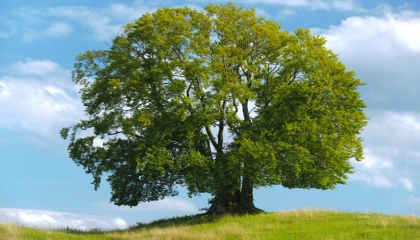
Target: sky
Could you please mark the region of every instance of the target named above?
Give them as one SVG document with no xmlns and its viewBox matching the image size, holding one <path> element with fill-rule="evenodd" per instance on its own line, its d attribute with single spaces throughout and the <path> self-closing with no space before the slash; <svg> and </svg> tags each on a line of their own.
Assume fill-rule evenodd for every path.
<svg viewBox="0 0 420 240">
<path fill-rule="evenodd" d="M 145 222 L 167 217 L 195 214 L 208 205 L 209 194 L 189 198 L 182 188 L 179 196 L 155 202 L 142 203 L 132 208 L 115 206 L 110 202 L 110 187 L 105 180 L 96 192 L 90 183 L 94 180 L 68 157 L 67 146 L 69 142 L 60 138 L 59 130 L 63 127 L 72 125 L 85 117 L 77 87 L 70 79 L 76 55 L 88 50 L 109 48 L 113 37 L 121 33 L 122 26 L 137 19 L 146 12 L 152 12 L 161 7 L 187 6 L 200 10 L 211 1 L 193 1 L 122 1 L 108 0 L 96 1 L 66 0 L 15 0 L 0 2 L 0 222 L 4 222 L 42 228 L 61 228 L 67 226 L 80 229 L 100 228 L 105 229 L 123 229 L 138 222 Z M 292 32 L 297 28 L 309 28 L 313 34 L 319 34 L 327 38 L 327 47 L 339 55 L 340 60 L 367 85 L 360 88 L 360 92 L 368 107 L 365 112 L 370 119 L 362 134 L 365 158 L 362 162 L 351 161 L 355 171 L 350 177 L 346 185 L 340 185 L 334 190 L 317 190 L 287 189 L 280 186 L 257 189 L 254 194 L 256 206 L 267 211 L 284 211 L 305 208 L 318 208 L 354 212 L 370 212 L 411 215 L 420 215 L 420 106 L 418 102 L 420 94 L 420 2 L 416 0 L 373 0 L 369 1 L 353 0 L 242 0 L 235 3 L 246 8 L 255 8 L 258 15 L 278 21 L 284 29 Z M 212 2 L 216 4 L 228 2 L 217 0 Z"/>
</svg>

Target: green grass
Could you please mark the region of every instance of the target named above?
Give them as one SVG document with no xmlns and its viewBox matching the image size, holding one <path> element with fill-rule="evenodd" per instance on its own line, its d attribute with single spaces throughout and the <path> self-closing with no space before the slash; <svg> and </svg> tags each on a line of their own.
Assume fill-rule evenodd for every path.
<svg viewBox="0 0 420 240">
<path fill-rule="evenodd" d="M 10 240 L 25 239 L 53 240 L 61 239 L 138 239 L 227 239 L 338 239 L 420 239 L 420 217 L 358 213 L 349 213 L 312 209 L 286 212 L 239 216 L 210 217 L 204 216 L 190 216 L 156 221 L 149 224 L 142 224 L 125 231 L 97 232 L 84 232 L 59 230 L 49 231 L 0 224 L 0 239 L 6 239 Z"/>
</svg>

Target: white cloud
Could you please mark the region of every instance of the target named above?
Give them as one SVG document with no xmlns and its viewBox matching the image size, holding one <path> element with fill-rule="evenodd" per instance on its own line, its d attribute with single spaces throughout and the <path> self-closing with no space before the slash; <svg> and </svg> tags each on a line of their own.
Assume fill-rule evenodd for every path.
<svg viewBox="0 0 420 240">
<path fill-rule="evenodd" d="M 79 23 L 89 28 L 93 31 L 93 38 L 100 40 L 109 40 L 123 31 L 123 25 L 127 24 L 127 23 L 139 18 L 147 12 L 152 12 L 157 9 L 144 5 L 142 1 L 136 1 L 130 5 L 119 3 L 110 5 L 104 8 L 90 8 L 83 6 L 76 6 L 54 7 L 48 9 L 47 12 L 51 16 L 68 19 Z"/>
<path fill-rule="evenodd" d="M 28 43 L 33 41 L 37 39 L 41 39 L 45 37 L 53 37 L 55 38 L 68 36 L 73 32 L 73 28 L 68 24 L 63 22 L 54 22 L 45 29 L 44 30 L 28 29 L 24 29 L 26 30 L 22 33 L 21 40 L 22 41 Z"/>
<path fill-rule="evenodd" d="M 361 44 L 362 51 L 374 46 L 375 51 L 390 51 L 395 54 L 398 51 L 407 51 L 420 52 L 420 44 L 418 40 L 420 36 L 418 30 L 420 26 L 420 13 L 407 11 L 406 12 L 394 13 L 387 13 L 380 17 L 372 16 L 350 17 L 341 22 L 340 26 L 331 26 L 324 34 L 328 40 L 328 44 L 332 49 L 340 51 L 347 51 L 350 44 L 358 43 Z M 355 35 L 353 34 L 357 32 L 360 34 Z"/>
<path fill-rule="evenodd" d="M 73 229 L 77 229 L 85 231 L 92 229 L 101 229 L 105 230 L 118 229 L 127 229 L 129 226 L 127 222 L 120 218 L 111 218 L 96 216 L 85 215 L 61 212 L 48 211 L 44 210 L 17 209 L 5 208 L 0 208 L 0 222 L 44 229 L 63 229 L 68 227 Z"/>
<path fill-rule="evenodd" d="M 15 64 L 8 68 L 9 73 L 0 77 L 0 116 L 5 116 L 0 119 L 0 128 L 29 131 L 44 136 L 50 137 L 54 136 L 58 137 L 58 132 L 62 127 L 72 124 L 80 119 L 83 114 L 83 108 L 80 101 L 77 96 L 77 86 L 71 82 L 70 75 L 70 71 L 62 68 L 56 63 L 49 60 L 34 60 L 29 59 Z"/>
<path fill-rule="evenodd" d="M 364 141 L 368 146 L 383 146 L 389 149 L 394 149 L 394 154 L 386 153 L 390 156 L 403 153 L 407 154 L 411 154 L 410 158 L 416 157 L 415 151 L 416 152 L 420 143 L 420 113 L 412 112 L 399 112 L 388 111 L 384 112 L 371 113 L 371 119 L 363 133 Z"/>
<path fill-rule="evenodd" d="M 151 10 L 146 5 L 142 5 L 139 0 L 130 5 L 120 4 L 113 4 L 103 8 L 90 8 L 83 6 L 68 6 L 44 8 L 36 8 L 24 7 L 13 10 L 8 17 L 8 21 L 13 23 L 13 29 L 9 27 L 10 24 L 0 23 L 0 38 L 10 37 L 13 33 L 17 32 L 22 42 L 30 43 L 36 40 L 43 39 L 47 37 L 63 37 L 68 36 L 73 32 L 73 28 L 68 22 L 77 23 L 94 31 L 92 37 L 97 40 L 109 40 L 114 36 L 122 32 L 122 26 L 131 21 L 139 17 L 147 11 Z"/>
<path fill-rule="evenodd" d="M 173 211 L 177 211 L 191 213 L 195 213 L 199 212 L 198 208 L 192 202 L 176 197 L 168 197 L 158 201 L 141 203 L 137 206 L 131 208 L 127 206 L 117 206 L 111 203 L 104 202 L 102 203 L 98 203 L 92 204 L 92 206 L 104 209 L 109 209 L 118 211 L 129 212 L 142 212 Z"/>
<path fill-rule="evenodd" d="M 119 34 L 122 33 L 124 25 L 137 19 L 147 12 L 152 12 L 156 11 L 157 7 L 147 5 L 142 1 L 136 1 L 129 5 L 121 3 L 112 4 L 104 8 L 90 8 L 83 6 L 76 6 L 56 7 L 48 9 L 48 14 L 55 17 L 63 18 L 77 22 L 89 28 L 93 31 L 93 39 L 106 41 Z M 187 6 L 194 9 L 201 10 L 203 9 L 194 5 L 184 4 L 170 7 L 183 7 Z"/>
<path fill-rule="evenodd" d="M 152 12 L 156 10 L 155 8 L 150 7 L 146 5 L 144 5 L 143 1 L 136 1 L 130 6 L 129 6 L 125 4 L 117 3 L 119 4 L 112 4 L 107 8 L 104 11 L 116 18 L 125 21 L 132 21 L 139 18 L 144 14 L 147 12 Z"/>
<path fill-rule="evenodd" d="M 9 67 L 11 75 L 12 74 L 17 75 L 30 76 L 41 77 L 45 77 L 48 75 L 58 71 L 62 71 L 62 70 L 57 63 L 51 61 L 46 59 L 42 60 L 35 60 L 27 59 L 24 61 L 20 61 L 16 63 Z"/>
<path fill-rule="evenodd" d="M 349 11 L 364 11 L 364 9 L 358 6 L 353 2 L 355 1 L 349 0 L 334 0 L 329 4 L 331 4 L 331 8 L 338 9 L 336 10 Z"/>
<path fill-rule="evenodd" d="M 385 187 L 396 187 L 405 189 L 407 191 L 414 191 L 416 183 L 420 177 L 414 169 L 418 168 L 420 164 L 420 155 L 415 152 L 420 144 L 420 115 L 413 113 L 384 112 L 374 113 L 362 136 L 364 138 L 365 154 L 365 158 L 360 162 L 353 160 L 350 161 L 355 168 L 355 174 L 350 175 L 350 180 L 362 181 L 374 186 Z"/>
<path fill-rule="evenodd" d="M 278 17 L 279 15 L 279 18 L 283 19 L 293 15 L 295 14 L 295 10 L 294 12 L 291 8 L 286 8 L 280 11 Z"/>
<path fill-rule="evenodd" d="M 344 20 L 337 26 L 331 26 L 327 29 L 316 29 L 314 30 L 327 38 L 327 47 L 340 54 L 340 58 L 346 65 L 350 69 L 356 71 L 358 77 L 363 81 L 369 84 L 361 89 L 362 95 L 366 101 L 369 108 L 374 109 L 402 111 L 419 111 L 420 107 L 414 100 L 420 93 L 420 84 L 418 80 L 420 73 L 420 69 L 417 63 L 420 62 L 420 36 L 420 12 L 405 10 L 393 13 L 391 9 L 381 12 L 374 16 L 366 16 L 350 17 Z"/>
<path fill-rule="evenodd" d="M 415 100 L 420 94 L 420 83 L 417 78 L 420 74 L 420 69 L 417 64 L 420 60 L 420 11 L 412 11 L 405 7 L 401 7 L 396 10 L 386 5 L 382 5 L 367 16 L 359 16 L 349 17 L 336 26 L 331 26 L 327 29 L 314 28 L 313 32 L 325 36 L 327 41 L 327 47 L 338 53 L 340 58 L 349 70 L 354 70 L 359 78 L 368 85 L 360 88 L 361 94 L 367 105 L 367 112 L 370 120 L 362 135 L 366 158 L 361 162 L 352 161 L 356 173 L 350 176 L 350 179 L 362 181 L 375 186 L 401 188 L 407 191 L 413 191 L 420 178 L 419 174 L 413 169 L 418 169 L 420 162 L 420 152 L 418 148 L 420 144 L 420 107 Z"/>
<path fill-rule="evenodd" d="M 0 38 L 5 38 L 9 37 L 16 32 L 19 34 L 21 41 L 29 43 L 47 37 L 62 37 L 69 36 L 73 31 L 73 27 L 69 25 L 68 21 L 79 24 L 93 31 L 92 37 L 97 40 L 103 41 L 107 41 L 118 34 L 122 33 L 124 25 L 140 17 L 147 12 L 152 12 L 157 10 L 156 3 L 149 3 L 142 1 L 135 1 L 130 4 L 119 3 L 111 4 L 105 7 L 99 8 L 94 8 L 83 6 L 69 6 L 51 7 L 46 9 L 25 7 L 11 11 L 11 15 L 2 22 L 4 29 L 0 29 Z M 359 11 L 364 9 L 359 7 L 351 0 L 250 0 L 246 0 L 240 4 L 246 3 L 253 4 L 270 4 L 281 5 L 287 8 L 279 13 L 280 17 L 287 17 L 294 13 L 293 8 L 304 8 L 312 10 L 322 10 Z M 200 6 L 189 4 L 182 4 L 180 5 L 167 5 L 167 7 L 183 7 L 187 6 L 198 10 L 202 10 Z M 260 8 L 256 12 L 261 16 L 270 17 L 269 13 Z M 10 27 L 12 22 L 13 28 Z M 7 20 L 7 24 L 3 23 Z"/>
<path fill-rule="evenodd" d="M 59 17 L 64 18 L 78 22 L 92 29 L 94 33 L 93 37 L 98 40 L 108 40 L 114 36 L 122 32 L 122 24 L 116 24 L 112 23 L 110 15 L 102 14 L 101 15 L 100 11 L 96 11 L 92 9 L 85 7 L 74 7 L 57 7 L 48 9 L 48 14 L 55 17 Z"/>
<path fill-rule="evenodd" d="M 46 37 L 62 37 L 70 35 L 73 31 L 73 27 L 68 22 L 82 26 L 89 29 L 94 33 L 90 36 L 95 40 L 106 41 L 123 32 L 123 26 L 139 18 L 147 12 L 152 12 L 156 11 L 157 7 L 155 3 L 149 3 L 141 1 L 135 1 L 130 4 L 118 3 L 113 4 L 103 7 L 95 8 L 84 6 L 65 6 L 45 8 L 20 8 L 12 11 L 7 22 L 11 22 L 15 23 L 13 29 L 17 29 L 22 42 L 29 42 Z M 8 27 L 11 24 L 4 24 L 5 20 L 0 23 L 0 38 L 10 37 L 12 28 Z M 198 6 L 190 4 L 183 4 L 181 5 L 173 5 L 168 7 L 188 7 L 199 10 L 203 9 Z"/>
<path fill-rule="evenodd" d="M 259 4 L 280 5 L 292 8 L 306 8 L 310 10 L 323 10 L 328 11 L 332 10 L 349 11 L 366 11 L 362 7 L 358 6 L 353 0 L 244 0 L 240 3 Z"/>
<path fill-rule="evenodd" d="M 265 10 L 260 8 L 256 8 L 255 11 L 256 9 L 256 15 L 260 17 L 271 18 L 271 14 L 266 11 Z"/>
<path fill-rule="evenodd" d="M 407 191 L 414 191 L 414 186 L 412 182 L 413 181 L 411 181 L 408 179 L 404 177 L 403 177 L 399 178 L 399 180 L 400 182 Z"/>
<path fill-rule="evenodd" d="M 70 35 L 73 31 L 72 27 L 68 24 L 63 22 L 53 22 L 45 31 L 46 35 L 50 36 L 51 37 L 57 37 L 66 36 Z"/>
<path fill-rule="evenodd" d="M 62 21 L 57 21 L 54 19 L 49 18 L 46 10 L 42 9 L 26 7 L 22 7 L 10 11 L 9 15 L 0 24 L 0 37 L 10 37 L 13 35 L 18 37 L 22 42 L 29 43 L 39 40 L 52 37 L 55 38 L 69 36 L 73 32 L 73 28 L 67 23 Z"/>
<path fill-rule="evenodd" d="M 391 176 L 394 170 L 392 161 L 388 159 L 383 159 L 373 155 L 369 149 L 365 149 L 365 157 L 362 161 L 358 162 L 353 159 L 351 160 L 352 164 L 355 168 L 355 174 L 350 176 L 350 180 L 354 180 L 361 181 L 365 182 L 371 185 L 382 187 L 394 187 L 395 185 L 391 180 L 390 174 Z"/>
</svg>

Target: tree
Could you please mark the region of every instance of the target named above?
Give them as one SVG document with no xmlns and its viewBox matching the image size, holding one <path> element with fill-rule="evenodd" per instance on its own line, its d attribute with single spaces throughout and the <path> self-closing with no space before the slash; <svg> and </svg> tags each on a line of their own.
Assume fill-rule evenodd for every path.
<svg viewBox="0 0 420 240">
<path fill-rule="evenodd" d="M 76 164 L 83 166 L 86 172 L 93 175 L 95 189 L 99 187 L 102 175 L 106 174 L 112 189 L 111 201 L 118 205 L 136 206 L 139 202 L 154 201 L 178 194 L 178 187 L 186 187 L 190 196 L 206 193 L 211 193 L 209 213 L 245 213 L 259 211 L 254 205 L 253 188 L 280 185 L 289 188 L 333 189 L 337 184 L 344 184 L 348 174 L 352 173 L 351 158 L 359 160 L 363 157 L 360 133 L 368 121 L 363 112 L 364 104 L 356 88 L 364 84 L 339 61 L 337 55 L 325 47 L 326 40 L 318 35 L 311 35 L 308 30 L 298 29 L 293 34 L 280 30 L 280 24 L 255 16 L 255 9 L 242 9 L 230 3 L 225 5 L 208 5 L 203 12 L 187 8 L 162 8 L 153 13 L 147 13 L 133 23 L 127 24 L 124 33 L 114 38 L 109 50 L 88 51 L 78 56 L 73 73 L 73 81 L 81 87 L 81 97 L 88 119 L 60 131 L 65 140 L 70 132 L 69 154 Z M 93 135 L 80 137 L 78 132 L 93 129 Z M 93 144 L 95 138 L 103 138 L 103 147 Z"/>
</svg>

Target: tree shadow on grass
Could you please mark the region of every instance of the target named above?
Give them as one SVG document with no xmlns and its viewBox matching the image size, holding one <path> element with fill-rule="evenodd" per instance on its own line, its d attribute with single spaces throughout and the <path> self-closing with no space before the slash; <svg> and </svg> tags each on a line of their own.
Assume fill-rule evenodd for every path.
<svg viewBox="0 0 420 240">
<path fill-rule="evenodd" d="M 137 223 L 137 226 L 130 228 L 133 229 L 137 229 L 135 230 L 143 229 L 158 228 L 162 228 L 178 226 L 188 226 L 200 224 L 210 223 L 214 222 L 223 217 L 223 215 L 200 214 L 196 214 L 198 215 L 188 215 L 179 217 L 167 218 L 157 220 L 147 223 Z"/>
<path fill-rule="evenodd" d="M 210 223 L 216 222 L 222 218 L 228 216 L 240 216 L 245 214 L 232 214 L 228 215 L 212 214 L 208 214 L 204 213 L 204 214 L 189 215 L 177 217 L 169 218 L 165 218 L 157 220 L 152 221 L 147 223 L 137 223 L 136 225 L 129 228 L 125 230 L 110 230 L 92 229 L 88 231 L 83 231 L 69 228 L 60 230 L 58 230 L 66 233 L 77 234 L 81 235 L 86 234 L 102 235 L 106 233 L 117 232 L 127 232 L 135 230 L 143 230 L 155 228 L 164 228 L 182 226 L 189 226 Z M 255 215 L 250 213 L 244 215 Z M 264 213 L 254 213 L 257 214 L 266 214 Z"/>
<path fill-rule="evenodd" d="M 162 228 L 178 226 L 189 226 L 201 224 L 212 223 L 217 221 L 224 217 L 231 216 L 254 215 L 263 214 L 267 214 L 263 212 L 248 213 L 242 214 L 234 213 L 236 214 L 210 214 L 206 213 L 194 215 L 190 215 L 157 220 L 147 223 L 137 223 L 137 225 L 129 229 L 135 230 L 155 228 Z"/>
<path fill-rule="evenodd" d="M 125 230 L 104 230 L 99 228 L 86 231 L 71 228 L 59 229 L 55 230 L 62 232 L 71 234 L 86 235 L 102 235 L 106 233 L 117 232 L 126 232 L 128 231 L 139 230 L 157 228 L 164 228 L 178 226 L 187 226 L 208 223 L 214 222 L 221 218 L 224 215 L 198 214 L 196 215 L 189 215 L 177 217 L 169 218 L 165 218 L 146 223 L 137 223 L 129 228 Z"/>
</svg>

